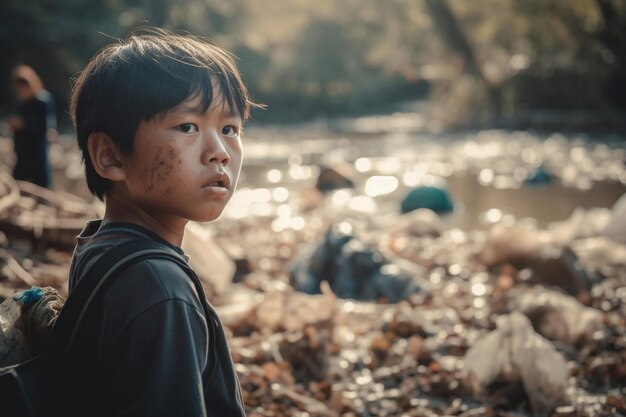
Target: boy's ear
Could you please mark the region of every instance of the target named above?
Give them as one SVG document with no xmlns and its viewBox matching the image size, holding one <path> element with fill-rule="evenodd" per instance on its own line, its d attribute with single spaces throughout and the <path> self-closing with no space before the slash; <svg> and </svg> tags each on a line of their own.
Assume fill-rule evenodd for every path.
<svg viewBox="0 0 626 417">
<path fill-rule="evenodd" d="M 125 179 L 125 175 L 121 158 L 121 154 L 115 144 L 109 136 L 102 132 L 95 132 L 90 134 L 87 141 L 88 153 L 95 171 L 102 177 L 114 181 L 121 181 Z"/>
</svg>

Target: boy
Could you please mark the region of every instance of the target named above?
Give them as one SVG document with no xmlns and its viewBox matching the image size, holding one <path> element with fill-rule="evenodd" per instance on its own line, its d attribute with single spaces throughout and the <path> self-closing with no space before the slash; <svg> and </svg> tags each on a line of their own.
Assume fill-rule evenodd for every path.
<svg viewBox="0 0 626 417">
<path fill-rule="evenodd" d="M 153 31 L 132 36 L 99 52 L 78 77 L 73 90 L 70 109 L 85 164 L 87 183 L 90 191 L 106 203 L 103 220 L 89 222 L 78 237 L 70 272 L 70 295 L 85 272 L 106 250 L 130 240 L 155 241 L 186 261 L 185 255 L 180 247 L 187 221 L 208 222 L 218 218 L 234 191 L 242 163 L 242 126 L 253 104 L 230 55 L 221 49 L 197 37 Z M 207 317 L 189 276 L 172 260 L 150 259 L 139 262 L 123 272 L 102 298 L 101 326 L 84 338 L 83 345 L 90 347 L 88 357 L 94 358 L 86 372 L 78 371 L 80 383 L 71 385 L 63 395 L 63 415 L 146 416 L 244 416 L 245 412 L 238 381 L 219 321 L 213 312 Z M 215 338 L 209 330 L 208 321 L 216 328 Z"/>
</svg>

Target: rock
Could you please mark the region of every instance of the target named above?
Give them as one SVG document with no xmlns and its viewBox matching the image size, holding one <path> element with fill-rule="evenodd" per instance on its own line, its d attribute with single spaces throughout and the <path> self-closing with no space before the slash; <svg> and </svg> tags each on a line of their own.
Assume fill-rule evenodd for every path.
<svg viewBox="0 0 626 417">
<path fill-rule="evenodd" d="M 537 168 L 528 175 L 524 181 L 524 184 L 527 185 L 535 186 L 548 185 L 552 180 L 552 175 L 546 167 L 542 165 Z"/>
<path fill-rule="evenodd" d="M 387 354 L 392 345 L 390 340 L 386 336 L 381 334 L 373 339 L 371 345 L 371 350 L 378 355 L 382 356 Z"/>
<path fill-rule="evenodd" d="M 332 168 L 324 166 L 320 166 L 320 170 L 315 187 L 322 192 L 327 192 L 344 188 L 354 188 L 354 182 L 348 178 L 347 170 L 344 166 L 339 166 Z"/>
<path fill-rule="evenodd" d="M 447 213 L 453 211 L 454 207 L 454 204 L 450 195 L 446 189 L 434 186 L 418 186 L 409 191 L 402 201 L 401 204 L 401 212 L 404 214 L 420 208 L 424 208 L 429 209 L 438 214 Z"/>
</svg>

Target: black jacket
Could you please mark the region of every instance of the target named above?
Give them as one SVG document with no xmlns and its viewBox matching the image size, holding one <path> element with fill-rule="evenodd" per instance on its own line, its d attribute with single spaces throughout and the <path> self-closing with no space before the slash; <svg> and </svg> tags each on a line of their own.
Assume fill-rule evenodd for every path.
<svg viewBox="0 0 626 417">
<path fill-rule="evenodd" d="M 176 263 L 162 259 L 148 259 L 135 264 L 123 272 L 103 297 L 101 312 L 98 322 L 77 340 L 78 351 L 64 379 L 69 382 L 66 401 L 61 393 L 57 395 L 65 415 L 149 417 L 168 416 L 228 416 L 239 417 L 245 415 L 239 384 L 230 355 L 222 326 L 214 310 L 209 305 L 210 323 L 205 316 L 200 299 L 205 294 L 197 294 L 191 277 Z M 101 227 L 100 220 L 87 224 L 79 236 L 71 266 L 69 287 L 70 293 L 87 269 L 109 248 L 125 241 L 141 239 L 156 241 L 186 261 L 185 253 L 144 228 L 127 223 L 112 223 Z"/>
</svg>

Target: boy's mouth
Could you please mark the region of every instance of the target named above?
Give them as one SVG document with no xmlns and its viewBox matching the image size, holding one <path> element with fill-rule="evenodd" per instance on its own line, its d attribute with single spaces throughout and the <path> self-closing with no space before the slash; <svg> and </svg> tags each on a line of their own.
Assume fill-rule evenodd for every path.
<svg viewBox="0 0 626 417">
<path fill-rule="evenodd" d="M 227 189 L 229 189 L 229 179 L 227 175 L 223 174 L 220 173 L 211 178 L 209 182 L 204 185 L 204 187 L 217 187 Z"/>
<path fill-rule="evenodd" d="M 219 181 L 215 181 L 217 182 L 212 182 L 207 185 L 209 187 L 216 187 L 227 188 L 224 183 L 225 182 Z"/>
</svg>

